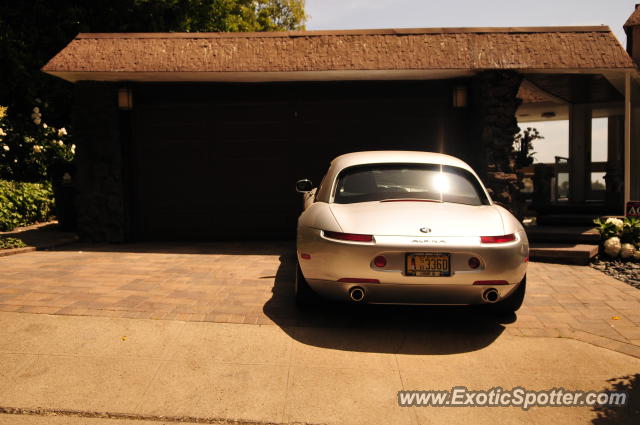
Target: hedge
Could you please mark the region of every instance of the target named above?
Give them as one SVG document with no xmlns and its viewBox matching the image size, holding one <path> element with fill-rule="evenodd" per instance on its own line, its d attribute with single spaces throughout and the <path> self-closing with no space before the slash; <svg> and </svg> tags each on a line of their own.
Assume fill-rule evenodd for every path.
<svg viewBox="0 0 640 425">
<path fill-rule="evenodd" d="M 19 226 L 23 226 L 39 222 L 43 222 L 51 219 L 54 202 L 51 185 L 46 183 L 26 183 L 0 180 L 0 231 L 10 231 Z"/>
</svg>

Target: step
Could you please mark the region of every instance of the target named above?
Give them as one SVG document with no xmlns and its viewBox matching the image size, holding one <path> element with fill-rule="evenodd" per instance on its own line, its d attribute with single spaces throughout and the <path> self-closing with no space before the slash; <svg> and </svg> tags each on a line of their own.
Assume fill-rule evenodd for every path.
<svg viewBox="0 0 640 425">
<path fill-rule="evenodd" d="M 530 252 L 529 256 L 532 261 L 548 262 L 566 264 L 570 264 L 585 265 L 589 264 L 590 260 L 598 254 L 598 245 L 578 244 L 537 243 L 530 244 Z"/>
<path fill-rule="evenodd" d="M 592 226 L 552 226 L 538 225 L 525 227 L 529 242 L 553 243 L 576 244 L 580 243 L 598 245 L 601 238 L 599 232 Z"/>
</svg>

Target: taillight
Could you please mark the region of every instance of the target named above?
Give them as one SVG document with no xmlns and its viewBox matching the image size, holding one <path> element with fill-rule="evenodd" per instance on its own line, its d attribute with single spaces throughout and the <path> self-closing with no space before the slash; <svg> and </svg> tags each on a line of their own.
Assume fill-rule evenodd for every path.
<svg viewBox="0 0 640 425">
<path fill-rule="evenodd" d="M 387 263 L 387 261 L 385 257 L 383 256 L 378 256 L 374 258 L 373 262 L 376 267 L 381 268 L 385 267 Z"/>
<path fill-rule="evenodd" d="M 516 239 L 515 234 L 508 234 L 510 235 L 494 236 L 482 236 L 481 239 L 481 243 L 488 244 L 501 243 L 505 243 L 514 241 Z"/>
<path fill-rule="evenodd" d="M 373 242 L 373 236 L 371 235 L 344 233 L 328 231 L 324 231 L 324 236 L 328 238 L 341 240 L 361 242 Z"/>
</svg>

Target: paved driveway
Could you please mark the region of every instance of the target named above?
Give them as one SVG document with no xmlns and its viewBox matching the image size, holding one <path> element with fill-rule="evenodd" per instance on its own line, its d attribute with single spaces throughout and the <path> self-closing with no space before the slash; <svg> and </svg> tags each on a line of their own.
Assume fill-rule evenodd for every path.
<svg viewBox="0 0 640 425">
<path fill-rule="evenodd" d="M 256 425 L 266 423 L 353 425 L 523 424 L 542 425 L 552 424 L 637 425 L 640 414 L 639 359 L 570 339 L 501 335 L 496 327 L 466 325 L 466 329 L 445 324 L 437 329 L 287 327 L 201 322 L 90 317 L 0 312 L 0 425 L 42 425 L 73 424 L 113 425 L 166 424 L 180 421 L 226 425 Z M 630 393 L 630 407 L 534 407 L 526 411 L 516 407 L 398 407 L 398 390 L 449 390 L 456 385 L 480 391 L 502 386 L 507 391 L 517 386 L 536 391 L 560 387 L 570 390 L 623 390 Z M 117 422 L 98 418 L 116 418 Z M 240 419 L 240 423 L 225 420 Z"/>
<path fill-rule="evenodd" d="M 138 318 L 254 324 L 345 326 L 361 323 L 364 315 L 369 325 L 386 326 L 441 323 L 446 320 L 463 323 L 470 320 L 487 324 L 513 335 L 571 337 L 640 358 L 640 291 L 588 267 L 531 263 L 528 276 L 528 293 L 524 305 L 515 318 L 497 320 L 463 308 L 418 308 L 374 307 L 355 310 L 351 307 L 331 306 L 331 315 L 322 310 L 302 313 L 296 310 L 292 297 L 295 256 L 291 243 L 268 243 L 150 244 L 111 245 L 74 245 L 61 250 L 29 253 L 0 258 L 0 311 Z"/>
<path fill-rule="evenodd" d="M 637 399 L 640 374 L 640 352 L 638 331 L 640 323 L 640 291 L 587 267 L 531 263 L 527 301 L 516 317 L 496 318 L 468 308 L 419 308 L 329 305 L 324 309 L 298 313 L 291 298 L 295 256 L 289 243 L 173 245 L 159 244 L 108 246 L 74 245 L 64 250 L 28 253 L 0 259 L 0 423 L 113 423 L 99 418 L 112 417 L 121 423 L 168 423 L 172 420 L 215 424 L 219 418 L 274 422 L 302 422 L 340 424 L 403 423 L 420 424 L 443 423 L 499 423 L 636 424 L 640 415 L 638 403 L 619 409 L 577 407 L 521 409 L 515 408 L 399 408 L 394 400 L 398 389 L 447 389 L 460 384 L 475 389 L 522 386 L 535 390 L 559 387 L 587 390 L 624 389 Z"/>
</svg>

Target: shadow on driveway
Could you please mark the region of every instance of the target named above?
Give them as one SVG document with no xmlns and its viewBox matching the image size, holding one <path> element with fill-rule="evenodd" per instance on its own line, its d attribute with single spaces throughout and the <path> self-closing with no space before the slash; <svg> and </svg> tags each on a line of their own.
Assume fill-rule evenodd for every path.
<svg viewBox="0 0 640 425">
<path fill-rule="evenodd" d="M 238 241 L 234 242 L 222 241 L 205 242 L 201 241 L 186 242 L 182 241 L 151 241 L 149 242 L 115 243 L 102 243 L 80 242 L 56 248 L 55 251 L 75 251 L 117 253 L 140 253 L 173 254 L 230 255 L 284 255 L 292 249 L 292 241 Z"/>
<path fill-rule="evenodd" d="M 80 243 L 57 249 L 61 251 L 84 251 L 111 254 L 100 258 L 101 264 L 109 270 L 110 265 L 124 260 L 120 253 L 154 253 L 202 255 L 203 259 L 193 259 L 164 267 L 163 260 L 128 257 L 128 261 L 144 262 L 146 267 L 158 267 L 158 279 L 171 280 L 174 276 L 193 277 L 195 283 L 176 292 L 192 292 L 188 299 L 198 299 L 202 286 L 213 283 L 207 276 L 196 279 L 195 267 L 204 263 L 208 255 L 230 255 L 232 260 L 216 259 L 223 264 L 217 273 L 242 274 L 238 267 L 252 267 L 236 258 L 242 255 L 279 256 L 276 275 L 264 275 L 255 280 L 238 279 L 224 284 L 218 298 L 211 301 L 211 310 L 249 316 L 261 302 L 263 314 L 293 338 L 307 345 L 346 351 L 415 354 L 447 354 L 471 352 L 490 345 L 506 329 L 502 324 L 514 321 L 516 317 L 499 317 L 487 314 L 482 309 L 465 307 L 360 305 L 326 302 L 314 308 L 302 311 L 296 307 L 293 295 L 296 261 L 294 244 L 290 241 L 246 242 L 151 242 L 128 244 L 88 244 Z M 124 274 L 134 272 L 135 268 L 123 267 Z M 161 284 L 156 281 L 144 284 L 154 288 Z M 142 296 L 148 296 L 148 292 L 141 287 Z M 146 268 L 139 273 L 148 273 Z"/>
<path fill-rule="evenodd" d="M 21 239 L 27 246 L 35 247 L 39 249 L 44 249 L 53 248 L 64 244 L 68 244 L 77 240 L 77 236 L 72 232 L 64 231 L 59 224 L 54 222 L 45 224 L 35 225 L 15 229 L 8 232 L 0 232 L 0 237 L 9 237 Z"/>
<path fill-rule="evenodd" d="M 293 295 L 296 264 L 296 256 L 292 253 L 280 257 L 280 264 L 272 291 L 272 298 L 265 303 L 263 312 L 293 338 L 307 345 L 346 351 L 433 355 L 461 353 L 478 350 L 489 345 L 498 338 L 505 328 L 502 324 L 515 322 L 515 314 L 508 317 L 498 317 L 476 308 L 461 306 L 404 306 L 382 305 L 358 305 L 325 301 L 319 305 L 305 310 L 296 309 Z"/>
<path fill-rule="evenodd" d="M 636 425 L 640 423 L 640 374 L 624 376 L 607 379 L 611 387 L 601 390 L 609 392 L 623 392 L 627 394 L 627 403 L 624 407 L 603 405 L 593 407 L 592 410 L 597 413 L 597 418 L 592 420 L 593 425 Z"/>
</svg>

